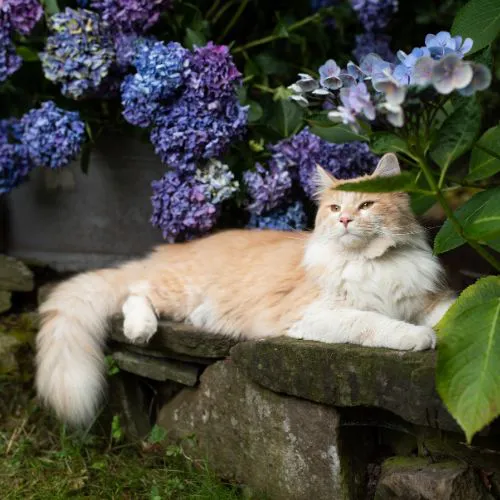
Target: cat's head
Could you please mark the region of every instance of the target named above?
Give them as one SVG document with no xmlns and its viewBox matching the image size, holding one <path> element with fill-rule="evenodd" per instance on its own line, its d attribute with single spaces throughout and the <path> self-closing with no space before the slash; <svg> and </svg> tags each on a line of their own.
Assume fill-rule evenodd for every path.
<svg viewBox="0 0 500 500">
<path fill-rule="evenodd" d="M 386 249 L 399 243 L 408 242 L 421 238 L 422 231 L 411 210 L 409 203 L 409 196 L 405 193 L 367 193 L 342 191 L 334 189 L 341 183 L 352 182 L 379 176 L 386 177 L 398 175 L 401 171 L 397 158 L 394 154 L 388 153 L 381 158 L 375 170 L 371 175 L 349 180 L 338 180 L 318 165 L 317 172 L 318 199 L 319 205 L 315 226 L 315 234 L 322 239 L 338 243 L 343 249 L 355 251 L 369 248 L 376 254 L 383 254 Z"/>
</svg>

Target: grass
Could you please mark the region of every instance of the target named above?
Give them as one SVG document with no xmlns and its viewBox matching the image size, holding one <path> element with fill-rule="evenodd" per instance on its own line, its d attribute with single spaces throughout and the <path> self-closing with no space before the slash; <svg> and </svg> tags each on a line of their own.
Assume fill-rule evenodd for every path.
<svg viewBox="0 0 500 500">
<path fill-rule="evenodd" d="M 92 433 L 70 432 L 37 404 L 32 386 L 33 328 L 25 318 L 0 318 L 0 335 L 13 335 L 24 342 L 18 354 L 20 369 L 14 374 L 0 375 L 0 497 L 5 500 L 31 499 L 54 500 L 71 498 L 102 499 L 147 499 L 151 500 L 182 499 L 232 500 L 242 497 L 244 492 L 237 486 L 225 484 L 219 480 L 204 462 L 192 461 L 184 453 L 181 446 L 167 446 L 162 444 L 163 431 L 155 427 L 148 439 L 138 443 L 124 442 L 118 420 L 114 417 L 112 428 L 104 432 L 98 430 Z"/>
</svg>

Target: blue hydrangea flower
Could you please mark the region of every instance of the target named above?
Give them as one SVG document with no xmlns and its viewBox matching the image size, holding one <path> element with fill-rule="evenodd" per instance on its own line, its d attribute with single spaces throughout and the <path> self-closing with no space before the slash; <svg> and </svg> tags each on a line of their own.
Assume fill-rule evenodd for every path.
<svg viewBox="0 0 500 500">
<path fill-rule="evenodd" d="M 142 45 L 145 45 L 151 47 L 157 40 L 153 37 L 144 37 L 133 34 L 126 34 L 118 32 L 113 35 L 113 40 L 116 60 L 115 61 L 118 71 L 124 73 L 132 68 L 135 58 Z"/>
<path fill-rule="evenodd" d="M 0 14 L 3 14 L 4 22 L 8 22 L 13 29 L 24 35 L 28 35 L 41 18 L 44 13 L 39 1 L 35 0 L 3 0 L 0 4 Z"/>
<path fill-rule="evenodd" d="M 356 12 L 361 23 L 366 31 L 370 32 L 382 30 L 387 26 L 394 13 L 398 11 L 398 0 L 351 0 L 352 7 Z"/>
<path fill-rule="evenodd" d="M 391 36 L 375 33 L 368 32 L 355 37 L 356 44 L 353 54 L 358 62 L 359 62 L 366 56 L 371 53 L 374 53 L 378 55 L 383 59 L 389 62 L 393 62 L 395 58 L 390 46 Z"/>
<path fill-rule="evenodd" d="M 78 113 L 58 108 L 53 101 L 45 101 L 40 108 L 31 110 L 22 117 L 21 122 L 23 129 L 22 142 L 27 148 L 30 159 L 35 166 L 46 167 L 54 169 L 64 167 L 80 153 L 81 147 L 85 139 L 85 126 Z"/>
<path fill-rule="evenodd" d="M 480 64 L 476 64 L 472 63 L 471 66 L 473 71 L 473 75 L 470 83 L 465 87 L 459 90 L 460 95 L 469 96 L 473 95 L 477 91 L 484 90 L 490 86 L 492 78 L 491 72 L 489 68 L 484 65 Z"/>
<path fill-rule="evenodd" d="M 104 21 L 113 26 L 120 31 L 131 33 L 143 33 L 153 26 L 158 20 L 162 12 L 170 8 L 172 4 L 172 0 L 92 0 L 91 7 L 96 10 L 99 11 Z"/>
<path fill-rule="evenodd" d="M 364 115 L 369 120 L 373 120 L 375 117 L 375 109 L 366 85 L 363 81 L 357 84 L 346 88 L 342 88 L 340 92 L 340 98 L 342 103 L 345 108 L 350 110 L 355 115 Z"/>
<path fill-rule="evenodd" d="M 462 61 L 456 54 L 450 53 L 438 61 L 434 66 L 432 72 L 432 83 L 435 89 L 441 94 L 449 94 L 456 89 L 464 89 L 471 83 L 473 76 L 473 70 L 471 65 Z"/>
<path fill-rule="evenodd" d="M 40 54 L 43 70 L 46 78 L 53 82 L 62 84 L 62 93 L 67 96 L 76 99 L 95 93 L 108 75 L 115 58 L 113 41 L 109 34 L 107 26 L 101 21 L 97 13 L 81 9 L 75 10 L 68 8 L 63 12 L 53 15 L 49 21 L 49 27 L 55 34 L 48 37 L 44 51 Z"/>
<path fill-rule="evenodd" d="M 138 52 L 133 62 L 138 72 L 133 75 L 129 75 L 124 79 L 121 89 L 122 95 L 123 115 L 129 123 L 142 127 L 148 127 L 154 123 L 163 102 L 173 95 L 183 82 L 183 72 L 188 62 L 187 57 L 189 52 L 176 42 L 170 42 L 166 45 L 162 42 L 138 44 Z"/>
<path fill-rule="evenodd" d="M 330 90 L 336 90 L 342 87 L 342 81 L 340 77 L 341 70 L 334 60 L 330 59 L 325 62 L 319 69 L 320 79 L 320 85 Z"/>
<path fill-rule="evenodd" d="M 446 55 L 450 54 L 454 54 L 461 58 L 470 51 L 473 45 L 472 39 L 468 38 L 462 41 L 462 37 L 458 36 L 452 37 L 449 32 L 441 31 L 435 35 L 429 34 L 426 36 L 425 41 L 426 48 L 430 51 L 430 55 L 435 59 L 440 59 Z"/>
<path fill-rule="evenodd" d="M 20 143 L 22 131 L 19 120 L 13 119 L 8 120 L 0 120 L 0 195 L 8 193 L 26 179 L 33 166 L 29 158 L 26 145 Z"/>
<path fill-rule="evenodd" d="M 290 205 L 282 208 L 280 208 L 262 215 L 253 214 L 252 213 L 247 228 L 268 229 L 288 231 L 295 230 L 302 230 L 306 228 L 307 224 L 307 217 L 303 205 L 299 200 Z"/>
<path fill-rule="evenodd" d="M 258 215 L 268 212 L 278 207 L 288 200 L 292 186 L 292 176 L 286 160 L 283 156 L 278 153 L 273 156 L 269 163 L 269 169 L 264 168 L 260 163 L 255 164 L 255 169 L 244 172 L 243 176 L 250 202 L 247 209 L 252 213 Z"/>
<path fill-rule="evenodd" d="M 2 19 L 0 14 L 0 82 L 5 81 L 8 77 L 19 69 L 22 63 L 22 59 L 17 54 L 14 46 L 10 37 L 10 26 L 8 22 Z"/>
<path fill-rule="evenodd" d="M 240 106 L 235 96 L 223 103 L 223 108 L 210 110 L 203 101 L 191 99 L 189 95 L 184 95 L 172 105 L 165 109 L 158 117 L 150 136 L 156 152 L 164 163 L 180 171 L 192 172 L 196 169 L 196 161 L 220 157 L 234 140 L 240 139 L 246 130 L 248 108 Z"/>
<path fill-rule="evenodd" d="M 431 56 L 428 48 L 425 47 L 421 48 L 414 48 L 408 55 L 402 51 L 398 51 L 397 56 L 400 62 L 394 69 L 392 76 L 402 85 L 408 85 L 413 84 L 413 76 L 415 65 L 420 58 Z"/>
</svg>

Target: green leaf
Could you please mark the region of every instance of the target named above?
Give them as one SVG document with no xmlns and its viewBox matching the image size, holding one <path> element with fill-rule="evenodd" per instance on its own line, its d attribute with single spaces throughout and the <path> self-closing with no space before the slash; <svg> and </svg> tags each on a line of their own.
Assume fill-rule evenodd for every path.
<svg viewBox="0 0 500 500">
<path fill-rule="evenodd" d="M 255 101 L 248 101 L 248 105 L 250 106 L 248 114 L 248 121 L 251 123 L 258 121 L 263 115 L 263 109 L 261 105 L 257 102 Z"/>
<path fill-rule="evenodd" d="M 388 152 L 403 153 L 408 156 L 412 157 L 412 155 L 408 148 L 408 144 L 401 138 L 389 132 L 376 132 L 370 136 L 370 147 L 372 151 L 376 154 L 381 155 Z"/>
<path fill-rule="evenodd" d="M 38 53 L 34 51 L 28 47 L 24 46 L 17 46 L 16 49 L 17 54 L 25 61 L 28 62 L 34 62 L 39 60 L 39 58 Z"/>
<path fill-rule="evenodd" d="M 486 131 L 478 141 L 472 152 L 468 177 L 467 175 L 467 180 L 474 181 L 487 178 L 495 174 L 500 171 L 500 126 L 495 126 Z M 497 157 L 494 156 L 476 146 L 481 146 L 492 152 L 497 154 Z"/>
<path fill-rule="evenodd" d="M 310 114 L 306 119 L 307 123 L 311 126 L 315 127 L 319 127 L 330 128 L 338 126 L 338 125 L 330 120 L 327 115 L 329 111 L 321 111 L 323 112 L 318 112 Z"/>
<path fill-rule="evenodd" d="M 358 192 L 397 192 L 404 191 L 408 192 L 413 191 L 420 191 L 422 190 L 415 185 L 415 175 L 409 172 L 402 172 L 401 175 L 388 177 L 376 177 L 365 180 L 341 184 L 336 187 L 336 190 Z"/>
<path fill-rule="evenodd" d="M 163 428 L 155 424 L 152 428 L 147 438 L 147 442 L 151 444 L 157 444 L 162 442 L 166 439 L 167 435 L 167 431 Z"/>
<path fill-rule="evenodd" d="M 500 371 L 498 367 L 500 363 L 500 277 L 491 276 L 480 280 L 465 290 L 436 327 L 439 336 L 436 377 L 437 389 L 447 408 L 465 432 L 469 444 L 474 435 L 500 414 Z"/>
<path fill-rule="evenodd" d="M 486 231 L 490 227 L 489 214 L 500 214 L 500 188 L 494 188 L 476 194 L 454 213 L 455 216 L 463 228 L 465 236 L 470 236 L 476 239 L 473 234 L 479 231 L 484 227 Z M 462 245 L 466 242 L 455 230 L 450 221 L 446 220 L 437 235 L 434 242 L 434 254 L 440 254 L 449 251 Z M 498 226 L 498 222 L 493 222 L 493 226 Z"/>
<path fill-rule="evenodd" d="M 270 120 L 269 125 L 283 137 L 287 137 L 293 133 L 302 123 L 303 111 L 298 105 L 288 100 L 279 100 L 274 103 L 272 116 Z"/>
<path fill-rule="evenodd" d="M 186 30 L 186 34 L 184 38 L 184 45 L 189 49 L 193 49 L 194 46 L 198 46 L 198 47 L 206 45 L 206 38 L 203 33 L 194 30 L 188 27 Z"/>
<path fill-rule="evenodd" d="M 497 36 L 500 31 L 500 2 L 497 0 L 471 0 L 461 8 L 456 16 L 451 29 L 452 35 L 459 35 L 463 37 L 470 37 L 475 42 L 469 54 L 473 54 L 491 43 Z"/>
<path fill-rule="evenodd" d="M 331 127 L 320 127 L 318 126 L 310 128 L 310 132 L 329 142 L 334 143 L 342 143 L 356 141 L 368 141 L 368 137 L 357 133 L 352 131 L 348 126 L 342 124 Z"/>
<path fill-rule="evenodd" d="M 416 215 L 421 215 L 428 211 L 436 202 L 436 198 L 434 195 L 418 193 L 412 193 L 410 202 L 412 210 Z"/>
<path fill-rule="evenodd" d="M 432 146 L 430 152 L 431 158 L 443 169 L 447 169 L 451 163 L 471 148 L 480 130 L 481 120 L 481 109 L 478 103 L 471 98 L 468 104 L 457 109 L 445 120 L 436 137 L 436 141 Z"/>
<path fill-rule="evenodd" d="M 48 15 L 52 15 L 57 13 L 60 12 L 60 8 L 59 8 L 57 0 L 43 0 L 42 3 L 43 6 L 45 11 Z"/>
</svg>

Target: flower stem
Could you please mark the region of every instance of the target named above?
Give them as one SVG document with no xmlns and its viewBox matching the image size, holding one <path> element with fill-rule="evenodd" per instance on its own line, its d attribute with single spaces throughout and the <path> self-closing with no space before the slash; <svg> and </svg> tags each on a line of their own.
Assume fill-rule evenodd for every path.
<svg viewBox="0 0 500 500">
<path fill-rule="evenodd" d="M 237 21 L 245 9 L 249 2 L 249 0 L 243 0 L 240 4 L 239 8 L 237 10 L 230 21 L 226 26 L 218 40 L 219 42 L 224 39 L 224 38 L 229 32 Z"/>
<path fill-rule="evenodd" d="M 278 39 L 287 38 L 288 34 L 289 33 L 309 23 L 317 21 L 322 17 L 320 14 L 316 13 L 292 24 L 286 27 L 286 33 L 278 33 L 274 34 L 255 40 L 244 45 L 236 48 L 232 51 L 234 55 L 234 53 L 238 53 L 254 47 L 269 43 Z"/>
<path fill-rule="evenodd" d="M 500 262 L 478 242 L 471 240 L 464 234 L 464 230 L 457 218 L 455 216 L 453 210 L 448 203 L 436 181 L 433 175 L 431 168 L 423 155 L 419 155 L 419 165 L 423 172 L 431 189 L 433 192 L 451 224 L 459 235 L 463 239 L 482 257 L 500 273 Z"/>
<path fill-rule="evenodd" d="M 214 16 L 212 20 L 212 24 L 216 24 L 218 21 L 227 10 L 235 3 L 234 0 L 230 0 L 232 1 L 228 1 Z"/>
</svg>

